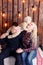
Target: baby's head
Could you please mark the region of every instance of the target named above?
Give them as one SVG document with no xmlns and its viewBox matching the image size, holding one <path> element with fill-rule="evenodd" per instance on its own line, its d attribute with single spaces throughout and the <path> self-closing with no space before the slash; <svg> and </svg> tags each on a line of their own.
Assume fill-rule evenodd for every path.
<svg viewBox="0 0 43 65">
<path fill-rule="evenodd" d="M 25 23 L 30 24 L 32 22 L 32 18 L 30 16 L 26 16 L 24 19 L 24 21 Z"/>
</svg>

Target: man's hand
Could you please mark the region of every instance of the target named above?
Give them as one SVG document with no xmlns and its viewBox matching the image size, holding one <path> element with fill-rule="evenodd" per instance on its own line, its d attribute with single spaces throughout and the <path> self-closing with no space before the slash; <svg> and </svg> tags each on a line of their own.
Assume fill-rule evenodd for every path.
<svg viewBox="0 0 43 65">
<path fill-rule="evenodd" d="M 16 50 L 16 53 L 22 53 L 23 51 L 24 50 L 20 48 Z"/>
<path fill-rule="evenodd" d="M 0 38 L 1 39 L 5 38 L 7 35 L 8 37 L 8 33 L 5 33 L 1 35 Z"/>
<path fill-rule="evenodd" d="M 10 36 L 9 34 L 8 39 L 12 38 L 11 34 Z"/>
<path fill-rule="evenodd" d="M 2 34 L 0 37 L 2 39 L 6 37 L 5 34 Z"/>
</svg>

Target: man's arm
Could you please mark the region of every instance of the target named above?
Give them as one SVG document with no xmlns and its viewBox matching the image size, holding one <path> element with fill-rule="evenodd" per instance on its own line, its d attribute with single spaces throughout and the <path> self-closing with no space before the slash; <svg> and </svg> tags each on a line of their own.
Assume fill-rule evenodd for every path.
<svg viewBox="0 0 43 65">
<path fill-rule="evenodd" d="M 0 39 L 4 38 L 9 35 L 10 29 L 11 31 L 11 26 L 7 31 L 7 32 L 2 34 L 0 37 Z"/>
<path fill-rule="evenodd" d="M 6 33 L 8 36 L 11 29 L 11 26 L 6 32 Z"/>
</svg>

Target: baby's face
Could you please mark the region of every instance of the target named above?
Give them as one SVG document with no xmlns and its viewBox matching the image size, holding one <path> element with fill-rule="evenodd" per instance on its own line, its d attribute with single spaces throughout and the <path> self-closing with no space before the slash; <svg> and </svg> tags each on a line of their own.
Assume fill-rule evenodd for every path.
<svg viewBox="0 0 43 65">
<path fill-rule="evenodd" d="M 13 34 L 17 32 L 17 27 L 13 26 L 11 29 L 11 31 Z"/>
<path fill-rule="evenodd" d="M 26 28 L 29 28 L 30 26 L 30 24 L 27 24 Z"/>
</svg>

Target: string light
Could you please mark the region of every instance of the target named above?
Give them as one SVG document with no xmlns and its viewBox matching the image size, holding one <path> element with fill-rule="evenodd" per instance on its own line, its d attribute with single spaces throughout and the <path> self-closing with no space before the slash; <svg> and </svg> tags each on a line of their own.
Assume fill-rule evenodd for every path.
<svg viewBox="0 0 43 65">
<path fill-rule="evenodd" d="M 36 11 L 36 7 L 32 6 L 32 12 L 35 12 Z"/>
<path fill-rule="evenodd" d="M 13 0 L 9 0 L 7 1 L 11 3 L 12 1 Z"/>
<path fill-rule="evenodd" d="M 25 0 L 22 0 L 22 3 L 25 3 Z"/>
<path fill-rule="evenodd" d="M 5 28 L 7 27 L 7 23 L 4 24 Z"/>
<path fill-rule="evenodd" d="M 18 12 L 18 16 L 20 19 L 21 15 L 21 12 L 19 10 Z"/>
<path fill-rule="evenodd" d="M 36 6 L 35 8 L 33 4 L 32 9 L 33 15 L 33 19 L 32 19 L 34 23 L 34 15 L 36 10 Z"/>
<path fill-rule="evenodd" d="M 41 1 L 42 0 L 37 0 L 37 2 Z"/>
<path fill-rule="evenodd" d="M 6 13 L 4 12 L 0 14 L 2 15 L 1 16 L 4 18 L 6 18 Z"/>
<path fill-rule="evenodd" d="M 1 15 L 4 17 L 7 15 L 4 13 Z"/>
</svg>

